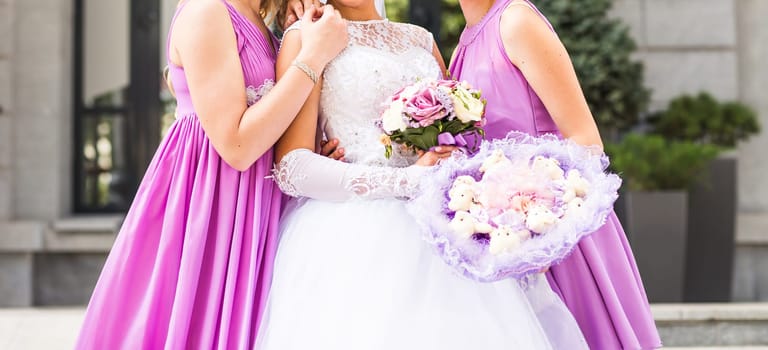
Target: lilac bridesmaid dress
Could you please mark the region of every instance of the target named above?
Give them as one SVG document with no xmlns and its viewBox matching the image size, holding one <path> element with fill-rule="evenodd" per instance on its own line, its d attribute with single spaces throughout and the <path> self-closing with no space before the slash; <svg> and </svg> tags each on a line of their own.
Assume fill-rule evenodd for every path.
<svg viewBox="0 0 768 350">
<path fill-rule="evenodd" d="M 268 151 L 246 171 L 240 172 L 225 164 L 208 139 L 194 111 L 183 68 L 171 65 L 171 77 L 178 99 L 177 119 L 162 142 L 147 171 L 98 282 L 88 307 L 76 349 L 243 349 L 252 348 L 269 285 L 277 240 L 276 233 L 281 194 L 272 180 L 266 179 L 273 165 L 272 152 Z M 221 1 L 227 6 L 237 39 L 246 88 L 270 85 L 274 78 L 276 38 L 266 36 L 227 2 Z"/>
<path fill-rule="evenodd" d="M 573 254 L 560 264 L 552 267 L 547 275 L 552 287 L 561 297 L 573 314 L 592 349 L 651 349 L 661 347 L 661 342 L 649 306 L 642 282 L 624 232 L 615 214 L 611 214 L 606 223 L 601 229 L 582 240 Z M 466 80 L 481 90 L 488 101 L 487 112 L 488 123 L 486 129 L 489 138 L 501 138 L 513 130 L 539 135 L 550 133 L 559 134 L 556 124 L 521 72 L 506 56 L 499 29 L 502 12 L 513 0 L 497 0 L 481 22 L 464 30 L 450 69 L 452 76 L 460 80 Z M 538 11 L 531 3 L 532 10 Z"/>
</svg>

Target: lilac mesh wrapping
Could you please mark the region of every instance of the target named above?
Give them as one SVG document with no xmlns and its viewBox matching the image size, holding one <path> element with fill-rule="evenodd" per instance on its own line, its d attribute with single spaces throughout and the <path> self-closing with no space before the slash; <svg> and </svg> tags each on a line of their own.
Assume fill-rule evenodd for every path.
<svg viewBox="0 0 768 350">
<path fill-rule="evenodd" d="M 519 279 L 558 263 L 567 257 L 582 238 L 599 229 L 605 222 L 618 196 L 618 191 L 622 181 L 617 175 L 606 172 L 609 162 L 607 156 L 587 147 L 578 145 L 569 140 L 563 140 L 553 135 L 536 137 L 513 131 L 503 139 L 484 141 L 478 153 L 468 156 L 457 152 L 427 175 L 422 182 L 420 194 L 408 203 L 408 209 L 422 229 L 426 241 L 433 246 L 446 263 L 468 278 L 483 282 L 491 282 L 509 278 Z M 533 159 L 537 154 L 557 159 L 564 170 L 578 169 L 591 185 L 589 193 L 584 197 L 583 215 L 565 217 L 546 234 L 527 240 L 517 249 L 507 254 L 493 255 L 488 252 L 488 240 L 481 238 L 467 240 L 455 237 L 449 225 L 453 213 L 448 207 L 448 192 L 457 176 L 468 175 L 481 179 L 480 167 L 484 160 L 496 149 L 500 149 L 512 162 Z"/>
</svg>

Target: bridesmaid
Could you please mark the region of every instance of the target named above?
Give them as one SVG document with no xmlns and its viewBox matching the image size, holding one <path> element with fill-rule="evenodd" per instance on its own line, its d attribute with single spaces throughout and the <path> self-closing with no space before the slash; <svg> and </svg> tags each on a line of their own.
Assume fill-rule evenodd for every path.
<svg viewBox="0 0 768 350">
<path fill-rule="evenodd" d="M 567 52 L 548 22 L 528 0 L 459 0 L 467 23 L 449 68 L 452 77 L 470 82 L 482 91 L 487 99 L 487 135 L 492 138 L 501 138 L 514 129 L 534 135 L 556 133 L 585 145 L 602 145 L 599 133 L 581 90 Z M 651 349 L 660 347 L 661 343 L 632 253 L 622 228 L 613 213 L 602 228 L 583 240 L 573 254 L 559 265 L 551 267 L 547 275 L 552 287 L 561 297 L 574 315 L 592 349 Z"/>
<path fill-rule="evenodd" d="M 312 90 L 319 73 L 347 44 L 346 23 L 332 7 L 308 8 L 303 21 L 314 29 L 302 32 L 304 45 L 296 60 L 280 81 L 274 85 L 277 41 L 269 31 L 263 18 L 274 9 L 274 0 L 188 0 L 178 6 L 169 38 L 168 54 L 171 78 L 178 102 L 177 118 L 159 148 L 147 171 L 105 266 L 88 307 L 76 349 L 245 349 L 253 346 L 272 271 L 281 194 L 272 180 L 266 179 L 273 165 L 272 146 L 292 122 Z"/>
</svg>

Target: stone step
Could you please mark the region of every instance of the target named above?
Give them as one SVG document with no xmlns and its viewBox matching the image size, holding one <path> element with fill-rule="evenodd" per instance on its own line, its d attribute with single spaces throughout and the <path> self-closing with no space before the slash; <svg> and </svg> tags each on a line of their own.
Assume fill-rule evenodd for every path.
<svg viewBox="0 0 768 350">
<path fill-rule="evenodd" d="M 652 304 L 652 310 L 665 345 L 665 349 L 676 350 L 712 350 L 716 349 L 733 350 L 768 350 L 768 303 L 745 303 L 741 304 Z M 66 308 L 0 309 L 0 349 L 72 349 L 84 312 L 84 307 Z M 40 329 L 45 329 L 45 336 L 40 337 Z"/>
<path fill-rule="evenodd" d="M 725 303 L 721 304 L 658 304 L 652 305 L 653 314 L 664 344 L 670 347 L 713 347 L 718 348 L 727 347 L 762 346 L 768 350 L 768 303 Z"/>
</svg>

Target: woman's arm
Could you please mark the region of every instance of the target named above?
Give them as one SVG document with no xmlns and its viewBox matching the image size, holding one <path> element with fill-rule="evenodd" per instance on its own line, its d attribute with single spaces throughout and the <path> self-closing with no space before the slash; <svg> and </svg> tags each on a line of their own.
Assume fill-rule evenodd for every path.
<svg viewBox="0 0 768 350">
<path fill-rule="evenodd" d="M 597 145 L 602 147 L 602 142 L 596 124 L 587 104 L 568 54 L 562 43 L 538 14 L 525 2 L 513 2 L 503 13 L 501 19 L 501 34 L 506 52 L 511 62 L 519 68 L 536 93 L 541 99 L 563 136 L 583 145 Z"/>
<path fill-rule="evenodd" d="M 303 104 L 315 85 L 303 71 L 295 67 L 288 70 L 272 91 L 251 107 L 247 107 L 245 85 L 236 39 L 227 9 L 221 2 L 210 0 L 189 1 L 177 18 L 171 40 L 171 59 L 184 68 L 194 106 L 201 124 L 214 148 L 229 165 L 238 170 L 246 170 L 269 149 L 288 126 Z M 321 10 L 313 8 L 304 13 L 312 28 L 305 33 L 307 44 L 296 58 L 318 72 L 347 45 L 346 22 L 329 6 Z M 321 13 L 322 17 L 312 24 L 312 19 Z"/>
<path fill-rule="evenodd" d="M 429 165 L 434 165 L 438 159 L 449 156 L 451 149 L 447 149 L 440 153 L 430 152 L 421 157 L 418 164 L 405 168 L 378 167 L 344 163 L 314 153 L 320 96 L 320 84 L 318 84 L 286 132 L 277 143 L 275 151 L 278 164 L 275 173 L 275 179 L 282 190 L 289 195 L 333 201 L 342 201 L 357 197 L 372 198 L 410 197 L 417 192 L 420 177 Z M 277 65 L 278 80 L 285 75 L 293 58 L 301 51 L 302 39 L 297 30 L 292 30 L 285 34 Z"/>
</svg>

